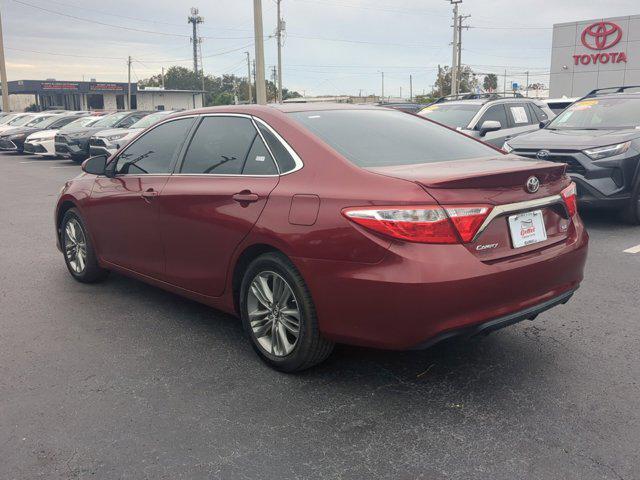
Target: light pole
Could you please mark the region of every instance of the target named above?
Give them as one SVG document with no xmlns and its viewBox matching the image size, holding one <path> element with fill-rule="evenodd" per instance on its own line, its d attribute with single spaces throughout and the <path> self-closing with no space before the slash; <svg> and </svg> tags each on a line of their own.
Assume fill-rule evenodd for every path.
<svg viewBox="0 0 640 480">
<path fill-rule="evenodd" d="M 255 47 L 256 73 L 256 102 L 261 105 L 266 105 L 267 101 L 266 94 L 264 57 L 264 39 L 262 13 L 262 4 L 261 0 L 254 0 L 254 25 Z"/>
</svg>

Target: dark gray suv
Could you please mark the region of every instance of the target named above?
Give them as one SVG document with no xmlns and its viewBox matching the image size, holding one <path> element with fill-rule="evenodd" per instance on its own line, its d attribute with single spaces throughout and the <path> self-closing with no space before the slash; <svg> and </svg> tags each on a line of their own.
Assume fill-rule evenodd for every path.
<svg viewBox="0 0 640 480">
<path fill-rule="evenodd" d="M 496 94 L 468 94 L 463 96 L 451 97 L 445 97 L 428 106 L 418 114 L 450 127 L 455 128 L 467 134 L 499 148 L 503 146 L 504 142 L 524 133 L 540 129 L 541 122 L 546 122 L 555 117 L 554 113 L 541 101 L 520 96 Z"/>
<path fill-rule="evenodd" d="M 576 183 L 579 201 L 582 206 L 614 209 L 621 213 L 624 219 L 634 224 L 640 224 L 640 87 L 617 87 L 596 90 L 573 104 L 560 114 L 544 128 L 508 141 L 502 149 L 521 156 L 543 160 L 566 163 L 568 172 Z"/>
</svg>

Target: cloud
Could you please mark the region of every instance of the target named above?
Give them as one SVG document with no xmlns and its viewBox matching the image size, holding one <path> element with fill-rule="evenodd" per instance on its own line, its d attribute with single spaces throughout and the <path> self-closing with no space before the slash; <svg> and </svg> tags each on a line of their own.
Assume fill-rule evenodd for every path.
<svg viewBox="0 0 640 480">
<path fill-rule="evenodd" d="M 430 91 L 438 64 L 448 65 L 451 60 L 451 5 L 441 0 L 283 0 L 283 16 L 288 24 L 284 50 L 284 82 L 287 87 L 313 94 L 357 94 L 380 93 L 381 71 L 385 71 L 385 91 L 394 95 L 409 89 L 409 75 L 413 76 L 414 92 Z M 129 28 L 163 33 L 154 34 L 86 22 L 46 12 L 13 1 L 4 5 L 5 46 L 29 51 L 7 50 L 9 79 L 56 77 L 76 81 L 83 75 L 105 81 L 126 81 L 126 56 L 134 57 L 134 74 L 141 78 L 152 75 L 173 64 L 190 66 L 191 50 L 187 20 L 190 4 L 168 0 L 109 1 L 85 0 L 24 0 L 28 3 L 65 14 Z M 472 28 L 463 32 L 463 61 L 481 73 L 508 71 L 508 81 L 524 81 L 525 70 L 531 72 L 531 81 L 548 81 L 552 24 L 561 22 L 638 13 L 636 0 L 610 0 L 606 2 L 587 2 L 575 0 L 529 2 L 522 0 L 463 0 L 461 11 L 472 16 L 467 22 Z M 251 44 L 253 33 L 251 0 L 215 0 L 200 3 L 200 13 L 205 20 L 200 33 L 205 37 L 203 48 L 205 70 L 212 74 L 231 73 L 245 76 L 244 50 L 254 53 L 251 46 L 223 55 L 211 55 Z M 265 35 L 272 36 L 276 23 L 274 1 L 263 0 Z M 265 43 L 266 68 L 276 64 L 275 40 L 270 37 Z M 34 52 L 64 53 L 69 57 Z"/>
</svg>

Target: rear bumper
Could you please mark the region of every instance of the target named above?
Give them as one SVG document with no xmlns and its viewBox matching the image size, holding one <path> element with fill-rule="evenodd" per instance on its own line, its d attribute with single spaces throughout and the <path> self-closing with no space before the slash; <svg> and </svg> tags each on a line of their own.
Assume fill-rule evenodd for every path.
<svg viewBox="0 0 640 480">
<path fill-rule="evenodd" d="M 423 349 L 428 348 L 446 339 L 456 337 L 471 337 L 488 334 L 492 332 L 520 322 L 526 320 L 533 320 L 540 314 L 556 306 L 566 304 L 571 298 L 576 290 L 570 290 L 556 297 L 526 309 L 476 325 L 461 328 L 442 333 L 422 344 L 415 346 L 414 349 Z"/>
<path fill-rule="evenodd" d="M 577 288 L 582 280 L 588 245 L 588 236 L 577 216 L 574 234 L 561 243 L 497 262 L 482 262 L 462 245 L 427 245 L 400 243 L 393 244 L 385 258 L 377 264 L 363 264 L 294 258 L 294 262 L 307 282 L 316 305 L 320 330 L 326 337 L 339 342 L 380 348 L 401 350 L 419 348 L 460 332 L 483 330 L 533 315 L 558 303 Z"/>
</svg>

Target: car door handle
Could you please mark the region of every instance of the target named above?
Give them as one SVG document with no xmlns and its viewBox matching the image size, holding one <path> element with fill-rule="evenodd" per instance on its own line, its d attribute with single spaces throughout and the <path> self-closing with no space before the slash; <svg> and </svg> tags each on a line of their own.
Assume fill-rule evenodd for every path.
<svg viewBox="0 0 640 480">
<path fill-rule="evenodd" d="M 158 196 L 159 192 L 156 191 L 152 188 L 148 188 L 148 189 L 144 191 L 141 193 L 141 197 L 146 201 L 150 201 L 150 199 Z"/>
<path fill-rule="evenodd" d="M 259 200 L 259 196 L 247 190 L 234 194 L 232 197 L 234 201 L 241 203 L 251 203 L 256 202 Z"/>
</svg>

